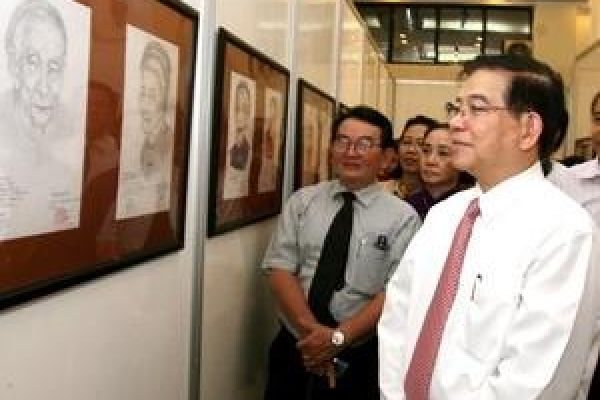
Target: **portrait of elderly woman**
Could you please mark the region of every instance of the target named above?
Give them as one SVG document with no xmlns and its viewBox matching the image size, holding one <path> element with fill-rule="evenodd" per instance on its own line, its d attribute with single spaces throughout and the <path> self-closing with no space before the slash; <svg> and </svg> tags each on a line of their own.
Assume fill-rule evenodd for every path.
<svg viewBox="0 0 600 400">
<path fill-rule="evenodd" d="M 232 71 L 230 76 L 229 117 L 227 143 L 226 163 L 223 187 L 223 199 L 234 199 L 247 196 L 249 192 L 249 180 L 251 157 L 253 150 L 253 140 L 255 124 L 255 110 L 256 82 L 248 77 Z"/>
<path fill-rule="evenodd" d="M 88 7 L 66 0 L 31 0 L 9 1 L 0 1 L 0 29 L 4 44 L 0 80 L 0 241 L 79 227 L 85 130 L 89 53 L 90 11 Z"/>
<path fill-rule="evenodd" d="M 173 159 L 175 98 L 178 54 L 176 46 L 128 24 L 127 29 L 125 90 L 125 96 L 117 203 L 117 220 L 169 210 Z"/>
</svg>

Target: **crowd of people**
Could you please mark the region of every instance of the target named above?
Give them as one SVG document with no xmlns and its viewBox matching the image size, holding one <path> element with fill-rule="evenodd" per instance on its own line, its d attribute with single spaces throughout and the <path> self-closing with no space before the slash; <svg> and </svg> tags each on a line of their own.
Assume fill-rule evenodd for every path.
<svg viewBox="0 0 600 400">
<path fill-rule="evenodd" d="M 568 122 L 563 81 L 551 67 L 524 54 L 483 55 L 463 64 L 456 98 L 446 104 L 447 120 L 443 123 L 421 115 L 408 119 L 399 139 L 394 142 L 391 124 L 385 116 L 370 107 L 357 106 L 338 116 L 332 128 L 331 162 L 334 179 L 298 189 L 286 203 L 261 265 L 279 308 L 281 328 L 270 348 L 266 399 L 381 399 L 385 400 L 468 399 L 591 399 L 597 391 L 593 379 L 600 337 L 600 256 L 597 228 L 600 223 L 600 158 L 569 167 L 550 159 L 565 139 Z M 600 93 L 591 104 L 593 144 L 597 155 L 600 151 Z"/>
</svg>

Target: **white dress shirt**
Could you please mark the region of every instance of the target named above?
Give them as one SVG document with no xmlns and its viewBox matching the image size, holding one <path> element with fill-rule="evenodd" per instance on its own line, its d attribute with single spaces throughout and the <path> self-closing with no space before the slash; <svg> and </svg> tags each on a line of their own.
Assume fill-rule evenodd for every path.
<svg viewBox="0 0 600 400">
<path fill-rule="evenodd" d="M 579 183 L 581 188 L 581 205 L 591 214 L 593 219 L 598 226 L 600 226 L 600 159 L 597 158 L 574 166 L 569 169 L 575 176 Z"/>
<path fill-rule="evenodd" d="M 432 377 L 430 400 L 517 400 L 538 399 L 561 400 L 584 396 L 591 374 L 586 365 L 595 362 L 593 343 L 598 331 L 594 323 L 598 305 L 598 276 L 592 261 L 598 259 L 598 246 L 594 225 L 585 211 L 544 178 L 539 163 L 483 193 L 479 187 L 460 192 L 432 208 L 421 229 L 410 244 L 398 268 L 387 286 L 384 310 L 378 327 L 380 346 L 380 382 L 383 400 L 405 400 L 404 380 L 420 330 L 458 224 L 472 198 L 479 197 L 481 213 L 475 223 L 467 251 L 455 300 L 445 327 Z"/>
</svg>

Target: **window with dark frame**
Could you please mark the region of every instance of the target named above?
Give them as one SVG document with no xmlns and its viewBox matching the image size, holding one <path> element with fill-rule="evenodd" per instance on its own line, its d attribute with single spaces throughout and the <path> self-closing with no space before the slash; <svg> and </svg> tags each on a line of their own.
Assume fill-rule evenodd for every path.
<svg viewBox="0 0 600 400">
<path fill-rule="evenodd" d="M 373 37 L 390 63 L 430 64 L 457 63 L 471 59 L 480 54 L 500 54 L 512 43 L 522 43 L 529 46 L 532 38 L 533 7 L 518 7 L 440 4 L 433 5 L 400 3 L 396 4 L 367 3 L 363 2 L 355 5 L 365 21 Z"/>
</svg>

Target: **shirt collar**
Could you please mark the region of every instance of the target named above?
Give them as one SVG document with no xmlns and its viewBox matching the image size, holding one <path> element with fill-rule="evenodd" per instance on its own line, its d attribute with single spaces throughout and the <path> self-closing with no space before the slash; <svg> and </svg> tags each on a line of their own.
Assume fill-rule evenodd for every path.
<svg viewBox="0 0 600 400">
<path fill-rule="evenodd" d="M 373 183 L 361 189 L 356 191 L 351 191 L 355 194 L 357 201 L 366 207 L 377 197 L 377 195 L 383 191 L 381 187 L 377 182 L 373 182 Z M 338 180 L 334 180 L 332 185 L 331 196 L 336 198 L 338 194 L 343 192 L 350 191 Z"/>
<path fill-rule="evenodd" d="M 583 164 L 581 168 L 578 169 L 578 177 L 581 179 L 594 179 L 600 176 L 600 161 L 599 157 L 589 161 Z"/>
<path fill-rule="evenodd" d="M 536 163 L 520 173 L 509 178 L 501 182 L 490 189 L 483 193 L 478 183 L 474 189 L 476 198 L 478 195 L 480 199 L 479 203 L 481 212 L 481 219 L 489 221 L 501 213 L 506 209 L 513 207 L 516 199 L 526 193 L 531 185 L 532 181 L 544 179 L 543 171 L 539 162 Z"/>
</svg>

